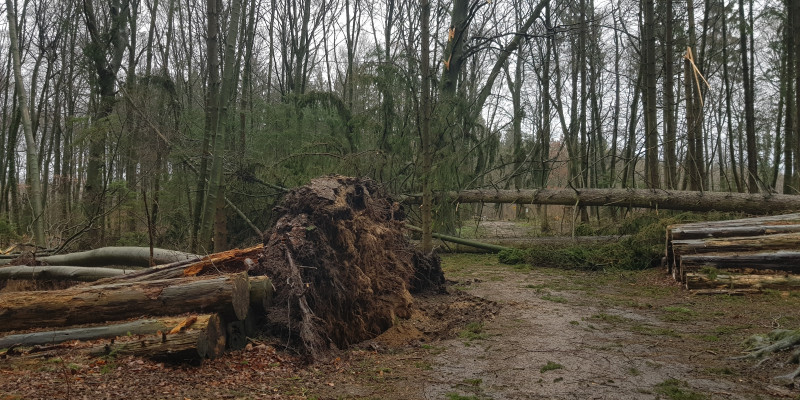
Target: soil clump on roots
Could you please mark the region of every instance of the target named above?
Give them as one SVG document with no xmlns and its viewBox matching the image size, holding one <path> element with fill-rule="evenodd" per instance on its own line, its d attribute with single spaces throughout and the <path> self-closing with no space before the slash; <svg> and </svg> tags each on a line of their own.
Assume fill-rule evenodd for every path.
<svg viewBox="0 0 800 400">
<path fill-rule="evenodd" d="M 277 221 L 271 230 L 265 234 L 264 249 L 254 273 L 268 275 L 275 286 L 275 295 L 267 316 L 271 331 L 298 344 L 314 359 L 324 358 L 331 349 L 342 348 L 377 336 L 393 326 L 397 319 L 411 317 L 412 291 L 441 290 L 444 280 L 438 256 L 422 254 L 411 245 L 403 233 L 405 215 L 399 203 L 393 201 L 375 181 L 341 176 L 329 176 L 312 180 L 310 184 L 294 189 L 287 194 L 275 211 Z"/>
</svg>

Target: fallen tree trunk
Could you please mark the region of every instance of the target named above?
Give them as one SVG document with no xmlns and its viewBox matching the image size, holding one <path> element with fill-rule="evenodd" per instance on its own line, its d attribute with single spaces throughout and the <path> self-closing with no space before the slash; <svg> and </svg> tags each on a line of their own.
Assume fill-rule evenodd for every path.
<svg viewBox="0 0 800 400">
<path fill-rule="evenodd" d="M 49 265 L 47 266 L 12 266 L 0 267 L 0 280 L 8 279 L 25 280 L 51 280 L 62 281 L 66 280 L 73 281 L 90 282 L 99 280 L 105 278 L 120 276 L 133 271 L 113 268 L 89 267 L 63 266 L 57 266 Z"/>
<path fill-rule="evenodd" d="M 95 266 L 122 265 L 144 267 L 151 267 L 150 248 L 144 247 L 104 247 L 88 251 L 67 254 L 39 257 L 35 260 L 54 265 Z M 198 260 L 202 257 L 194 254 L 171 250 L 155 248 L 153 251 L 153 264 L 166 264 L 178 261 L 187 260 Z M 7 264 L 12 260 L 0 260 L 0 265 Z"/>
<path fill-rule="evenodd" d="M 784 290 L 784 291 L 800 289 L 800 276 L 784 275 L 723 274 L 687 273 L 684 284 L 685 288 L 690 290 L 705 289 L 761 289 Z"/>
<path fill-rule="evenodd" d="M 126 355 L 133 355 L 154 358 L 208 358 L 213 359 L 223 354 L 226 348 L 226 333 L 224 321 L 218 314 L 197 316 L 196 320 L 177 332 L 162 331 L 145 337 L 131 340 L 115 340 L 114 342 L 92 347 L 85 351 L 94 356 L 99 356 L 111 354 Z"/>
<path fill-rule="evenodd" d="M 579 245 L 605 243 L 609 243 L 621 240 L 629 236 L 626 235 L 615 236 L 578 236 L 574 237 L 566 236 L 535 237 L 523 238 L 483 238 L 479 239 L 482 243 L 510 248 L 525 249 L 539 246 L 558 247 L 564 247 L 572 245 Z M 444 247 L 439 251 L 458 253 L 486 253 L 494 251 L 472 246 L 453 243 Z M 441 241 L 448 242 L 446 238 Z"/>
<path fill-rule="evenodd" d="M 220 312 L 238 319 L 244 319 L 248 313 L 250 289 L 246 272 L 204 279 L 198 278 L 187 278 L 142 282 L 113 284 L 70 288 L 56 291 L 12 292 L 0 296 L 0 331 L 73 325 L 93 322 L 114 321 L 146 315 L 174 315 L 189 312 Z"/>
<path fill-rule="evenodd" d="M 436 233 L 432 233 L 432 237 L 445 241 L 451 242 L 467 246 L 483 249 L 492 252 L 498 252 L 506 250 L 510 250 L 510 248 L 508 247 L 471 240 Z M 406 223 L 406 228 L 412 231 L 418 232 L 422 232 L 421 228 Z"/>
<path fill-rule="evenodd" d="M 449 201 L 459 203 L 506 203 L 581 206 L 606 206 L 668 209 L 690 211 L 718 211 L 741 212 L 757 215 L 786 211 L 800 210 L 800 196 L 776 194 L 749 194 L 725 192 L 704 192 L 634 189 L 540 189 L 538 190 L 466 190 L 458 192 L 444 192 L 437 195 Z M 421 204 L 421 195 L 409 195 L 403 200 L 407 204 Z"/>
<path fill-rule="evenodd" d="M 151 318 L 116 324 L 106 324 L 99 326 L 73 328 L 61 330 L 52 330 L 20 334 L 10 335 L 0 338 L 0 348 L 8 348 L 14 346 L 27 346 L 55 344 L 76 340 L 84 341 L 105 338 L 112 338 L 120 336 L 141 335 L 153 334 L 157 332 L 168 332 L 186 320 L 188 317 L 163 317 L 161 318 Z M 201 315 L 196 318 L 201 322 L 208 319 L 209 315 Z"/>
</svg>

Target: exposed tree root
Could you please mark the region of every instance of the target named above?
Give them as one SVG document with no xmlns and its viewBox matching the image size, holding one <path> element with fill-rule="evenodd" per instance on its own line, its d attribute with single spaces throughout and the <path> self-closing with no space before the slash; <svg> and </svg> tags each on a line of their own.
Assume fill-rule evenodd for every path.
<svg viewBox="0 0 800 400">
<path fill-rule="evenodd" d="M 324 359 L 331 349 L 342 348 L 377 336 L 393 326 L 399 318 L 408 318 L 411 314 L 412 292 L 441 290 L 444 278 L 438 257 L 417 252 L 404 235 L 404 214 L 400 205 L 392 200 L 375 181 L 339 176 L 330 176 L 312 180 L 310 184 L 290 191 L 275 211 L 277 220 L 271 230 L 265 233 L 264 249 L 256 266 L 250 270 L 251 275 L 268 275 L 275 288 L 274 301 L 267 311 L 270 330 L 316 359 Z"/>
<path fill-rule="evenodd" d="M 738 359 L 761 359 L 757 365 L 759 365 L 768 359 L 770 355 L 789 350 L 794 350 L 786 362 L 788 364 L 800 362 L 800 329 L 795 330 L 777 329 L 763 335 L 754 335 L 745 342 L 749 345 L 748 352 Z M 795 371 L 788 374 L 775 377 L 775 380 L 786 384 L 790 384 L 800 376 L 800 366 Z"/>
</svg>

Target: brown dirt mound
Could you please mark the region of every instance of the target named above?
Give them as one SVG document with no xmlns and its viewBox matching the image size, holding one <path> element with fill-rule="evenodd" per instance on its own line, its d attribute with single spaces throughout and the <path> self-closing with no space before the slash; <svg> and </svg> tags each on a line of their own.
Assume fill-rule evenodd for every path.
<svg viewBox="0 0 800 400">
<path fill-rule="evenodd" d="M 392 201 L 373 180 L 338 176 L 313 179 L 310 184 L 290 191 L 276 210 L 277 222 L 265 236 L 265 246 L 255 273 L 269 275 L 275 287 L 274 306 L 267 312 L 272 329 L 292 339 L 300 339 L 303 348 L 315 359 L 323 357 L 332 348 L 342 348 L 376 336 L 393 326 L 396 318 L 410 318 L 412 298 L 409 290 L 439 289 L 444 280 L 438 257 L 423 255 L 416 251 L 402 233 L 404 214 L 398 203 Z"/>
</svg>

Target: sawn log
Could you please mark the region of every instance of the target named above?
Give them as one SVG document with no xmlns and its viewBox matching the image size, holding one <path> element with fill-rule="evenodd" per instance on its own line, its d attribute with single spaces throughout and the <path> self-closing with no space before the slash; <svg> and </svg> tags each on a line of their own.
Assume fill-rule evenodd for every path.
<svg viewBox="0 0 800 400">
<path fill-rule="evenodd" d="M 140 282 L 77 287 L 54 291 L 13 292 L 0 295 L 0 331 L 61 326 L 119 320 L 144 316 L 173 315 L 191 312 L 219 312 L 237 319 L 245 319 L 250 303 L 250 289 L 246 272 L 208 278 L 185 278 Z"/>
<path fill-rule="evenodd" d="M 226 333 L 224 321 L 218 314 L 197 316 L 195 320 L 175 332 L 163 331 L 140 338 L 123 339 L 92 347 L 85 351 L 92 355 L 97 356 L 112 354 L 131 355 L 154 358 L 215 358 L 223 354 L 226 348 Z"/>
</svg>

